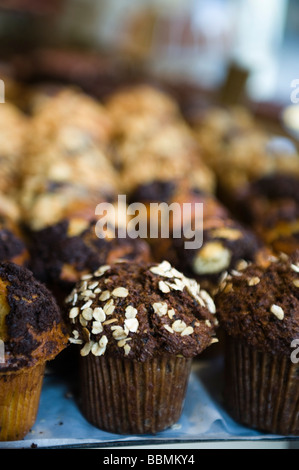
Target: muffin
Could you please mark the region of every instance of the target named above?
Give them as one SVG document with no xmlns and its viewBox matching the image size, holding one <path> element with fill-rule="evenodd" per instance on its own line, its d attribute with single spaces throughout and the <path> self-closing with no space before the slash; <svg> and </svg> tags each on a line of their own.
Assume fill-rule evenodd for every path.
<svg viewBox="0 0 299 470">
<path fill-rule="evenodd" d="M 29 252 L 26 245 L 24 237 L 17 223 L 5 215 L 1 214 L 1 209 L 0 212 L 0 262 L 6 261 L 10 261 L 16 264 L 21 265 L 27 266 L 29 262 Z"/>
<path fill-rule="evenodd" d="M 174 424 L 181 415 L 192 359 L 215 341 L 215 306 L 211 297 L 192 280 L 186 278 L 166 261 L 160 264 L 127 262 L 101 266 L 92 274 L 86 276 L 77 285 L 68 299 L 70 327 L 72 331 L 70 341 L 80 344 L 80 404 L 83 415 L 94 425 L 109 432 L 124 434 L 133 434 L 156 433 Z"/>
<path fill-rule="evenodd" d="M 264 242 L 268 246 L 277 253 L 281 252 L 290 254 L 299 248 L 299 176 L 287 174 L 278 174 L 276 173 L 259 179 L 253 182 L 245 188 L 239 193 L 236 204 L 238 208 L 239 218 L 243 217 L 244 221 L 255 231 Z"/>
<path fill-rule="evenodd" d="M 298 364 L 293 358 L 293 341 L 299 338 L 299 251 L 290 256 L 284 255 L 279 258 L 271 257 L 267 265 L 251 264 L 239 274 L 228 278 L 215 298 L 220 326 L 226 331 L 225 355 L 224 403 L 233 418 L 244 425 L 266 432 L 284 435 L 299 435 L 299 375 Z"/>
<path fill-rule="evenodd" d="M 66 327 L 62 320 L 60 311 L 50 292 L 34 278 L 31 272 L 25 268 L 9 262 L 0 263 L 0 336 L 4 346 L 4 362 L 0 362 L 0 441 L 11 441 L 23 439 L 35 422 L 46 363 L 59 354 L 68 345 L 68 336 Z"/>
<path fill-rule="evenodd" d="M 183 177 L 207 192 L 213 192 L 215 188 L 215 181 L 214 174 L 202 160 L 197 143 L 188 124 L 184 119 L 176 102 L 171 95 L 151 86 L 145 84 L 119 90 L 110 97 L 105 104 L 114 126 L 112 142 L 114 164 L 119 171 L 121 190 L 126 193 L 132 192 L 141 184 L 146 184 L 156 180 L 169 181 Z"/>
<path fill-rule="evenodd" d="M 0 169 L 0 193 L 3 195 L 9 195 L 14 197 L 18 190 L 20 183 L 21 172 L 20 171 L 20 166 L 25 155 L 26 139 L 29 127 L 29 123 L 28 119 L 16 106 L 8 102 L 4 105 L 0 106 L 0 124 L 1 128 L 0 145 Z"/>
<path fill-rule="evenodd" d="M 263 244 L 255 234 L 244 225 L 234 219 L 228 210 L 214 195 L 206 193 L 191 185 L 184 179 L 170 181 L 155 181 L 148 184 L 140 185 L 130 196 L 132 202 L 141 202 L 146 206 L 147 224 L 158 225 L 157 238 L 148 238 L 155 260 L 161 261 L 165 258 L 179 270 L 189 277 L 195 278 L 204 288 L 211 291 L 216 288 L 222 275 L 229 269 L 238 269 L 239 265 L 262 257 L 263 249 Z M 175 210 L 169 210 L 169 237 L 163 235 L 161 227 L 161 210 L 159 206 L 162 202 Z M 196 236 L 199 246 L 187 247 L 186 243 L 194 241 Z M 202 205 L 202 219 L 196 208 L 197 203 Z M 184 203 L 188 205 L 188 210 L 185 211 Z"/>
<path fill-rule="evenodd" d="M 57 223 L 39 230 L 30 232 L 30 240 L 31 268 L 36 278 L 43 282 L 53 292 L 58 303 L 62 308 L 64 300 L 82 276 L 96 270 L 99 265 L 111 263 L 118 259 L 123 259 L 139 261 L 150 261 L 151 257 L 150 247 L 145 240 L 137 239 L 132 239 L 127 236 L 122 239 L 107 231 L 100 238 L 97 233 L 97 220 L 93 218 L 88 218 L 86 213 L 68 215 Z"/>
<path fill-rule="evenodd" d="M 298 152 L 293 142 L 289 139 L 275 135 L 262 126 L 252 113 L 244 107 L 237 106 L 226 108 L 209 108 L 193 127 L 195 137 L 200 146 L 203 160 L 216 173 L 218 190 L 222 200 L 227 204 L 233 205 L 235 193 L 250 182 L 267 175 L 274 173 L 295 173 L 299 176 L 299 163 Z"/>
</svg>

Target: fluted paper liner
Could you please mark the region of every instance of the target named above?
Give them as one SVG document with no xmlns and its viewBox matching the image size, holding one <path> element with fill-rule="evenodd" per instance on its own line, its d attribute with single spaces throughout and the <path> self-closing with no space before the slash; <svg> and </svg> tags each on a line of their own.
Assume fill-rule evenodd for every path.
<svg viewBox="0 0 299 470">
<path fill-rule="evenodd" d="M 181 415 L 189 377 L 191 369 L 191 360 L 179 357 L 162 356 L 154 358 L 145 362 L 140 362 L 119 358 L 114 358 L 102 356 L 97 357 L 90 354 L 80 358 L 80 384 L 81 410 L 86 419 L 98 428 L 110 432 L 121 434 L 143 434 L 148 433 L 153 434 L 163 430 L 177 422 Z"/>
<path fill-rule="evenodd" d="M 13 441 L 23 439 L 35 422 L 38 409 L 42 385 L 44 374 L 45 364 L 43 363 L 31 368 L 15 372 L 0 373 L 0 441 Z"/>
<path fill-rule="evenodd" d="M 235 420 L 245 425 L 259 430 L 282 435 L 299 435 L 299 365 L 292 363 L 291 358 L 286 356 L 281 357 L 254 350 L 241 342 L 231 338 L 226 338 L 225 373 L 224 399 L 228 410 Z"/>
</svg>

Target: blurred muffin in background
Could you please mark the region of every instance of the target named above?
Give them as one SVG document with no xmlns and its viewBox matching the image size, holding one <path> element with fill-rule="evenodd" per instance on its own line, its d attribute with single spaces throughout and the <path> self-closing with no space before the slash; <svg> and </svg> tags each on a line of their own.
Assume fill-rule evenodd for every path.
<svg viewBox="0 0 299 470">
<path fill-rule="evenodd" d="M 156 180 L 169 181 L 180 178 L 188 178 L 192 184 L 208 192 L 213 192 L 215 188 L 215 180 L 213 172 L 202 161 L 197 143 L 192 134 L 191 130 L 183 118 L 176 101 L 168 94 L 152 86 L 146 85 L 140 85 L 120 90 L 111 95 L 106 104 L 107 109 L 114 124 L 113 151 L 113 161 L 120 174 L 121 187 L 124 192 L 129 193 L 133 191 L 141 184 L 145 184 Z"/>
<path fill-rule="evenodd" d="M 240 107 L 233 107 L 228 109 L 216 108 L 210 109 L 193 127 L 195 136 L 201 148 L 204 161 L 213 169 L 216 174 L 220 197 L 226 203 L 233 206 L 236 192 L 252 181 L 273 173 L 299 174 L 299 156 L 295 145 L 291 140 L 281 136 L 273 135 L 260 125 L 246 108 Z"/>
<path fill-rule="evenodd" d="M 236 205 L 240 218 L 242 217 L 246 223 L 250 225 L 263 241 L 277 253 L 282 252 L 288 254 L 292 253 L 299 248 L 299 175 L 283 174 L 276 173 L 256 180 L 239 192 Z"/>
<path fill-rule="evenodd" d="M 21 177 L 20 167 L 25 154 L 26 139 L 29 131 L 29 126 L 27 117 L 12 103 L 7 102 L 0 106 L 0 126 L 1 130 L 0 139 L 0 193 L 14 197 L 19 188 Z"/>
</svg>

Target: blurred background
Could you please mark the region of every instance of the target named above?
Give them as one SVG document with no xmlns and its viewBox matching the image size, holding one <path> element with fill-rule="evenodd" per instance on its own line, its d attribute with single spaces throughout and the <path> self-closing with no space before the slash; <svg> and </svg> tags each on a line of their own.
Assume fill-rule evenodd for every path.
<svg viewBox="0 0 299 470">
<path fill-rule="evenodd" d="M 291 105 L 291 92 L 296 93 L 296 81 L 299 77 L 298 47 L 299 43 L 299 3 L 295 0 L 183 0 L 42 0 L 0 0 L 0 36 L 1 72 L 6 76 L 10 74 L 24 82 L 55 80 L 77 84 L 100 99 L 120 84 L 137 81 L 144 77 L 164 83 L 175 92 L 189 115 L 214 101 L 221 104 L 248 104 L 256 114 L 272 125 L 280 125 L 282 109 Z M 292 127 L 297 138 L 298 113 L 292 113 Z"/>
</svg>

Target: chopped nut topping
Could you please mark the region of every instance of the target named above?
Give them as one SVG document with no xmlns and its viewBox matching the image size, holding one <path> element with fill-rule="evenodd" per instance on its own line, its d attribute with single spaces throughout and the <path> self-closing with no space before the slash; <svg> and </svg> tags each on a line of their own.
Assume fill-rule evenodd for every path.
<svg viewBox="0 0 299 470">
<path fill-rule="evenodd" d="M 284 317 L 284 312 L 283 310 L 280 306 L 273 304 L 271 307 L 270 311 L 280 320 L 282 320 Z"/>
<path fill-rule="evenodd" d="M 124 349 L 125 355 L 128 355 L 131 349 L 130 345 L 126 344 L 125 343 Z"/>
<path fill-rule="evenodd" d="M 260 278 L 256 276 L 251 278 L 249 278 L 247 284 L 248 282 L 248 286 L 253 286 L 257 285 L 260 281 Z"/>
<path fill-rule="evenodd" d="M 299 287 L 299 279 L 295 279 L 294 281 L 293 279 L 293 284 L 297 287 Z"/>
</svg>

